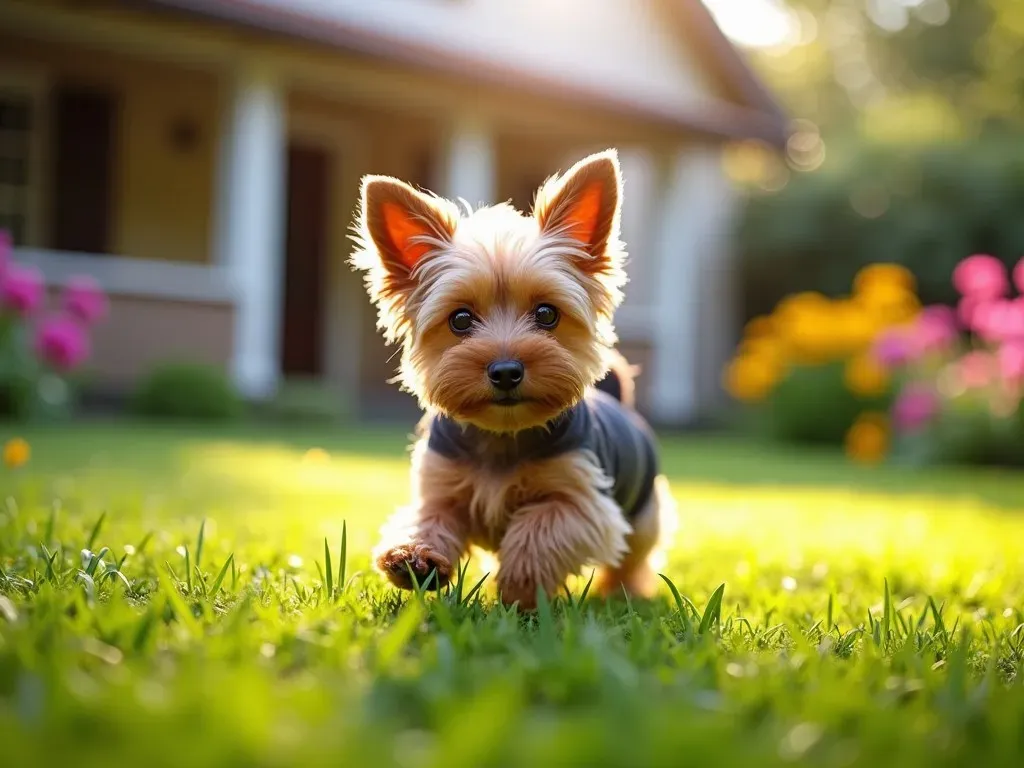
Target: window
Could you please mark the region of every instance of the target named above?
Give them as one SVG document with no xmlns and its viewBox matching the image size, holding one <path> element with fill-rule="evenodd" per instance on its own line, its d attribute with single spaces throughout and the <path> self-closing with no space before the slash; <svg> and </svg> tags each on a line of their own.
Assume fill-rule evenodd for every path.
<svg viewBox="0 0 1024 768">
<path fill-rule="evenodd" d="M 0 81 L 0 229 L 8 230 L 15 244 L 21 246 L 32 239 L 37 211 L 36 197 L 39 183 L 38 161 L 38 101 L 32 89 Z"/>
</svg>

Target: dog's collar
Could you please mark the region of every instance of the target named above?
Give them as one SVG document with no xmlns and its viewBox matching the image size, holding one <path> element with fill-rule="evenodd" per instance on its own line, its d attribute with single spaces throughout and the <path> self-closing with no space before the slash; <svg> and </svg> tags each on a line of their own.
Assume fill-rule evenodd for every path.
<svg viewBox="0 0 1024 768">
<path fill-rule="evenodd" d="M 565 411 L 544 426 L 507 434 L 491 433 L 469 424 L 462 424 L 444 415 L 437 415 L 431 421 L 428 442 L 431 449 L 452 460 L 464 460 L 494 469 L 506 469 L 522 462 L 547 459 L 585 446 L 588 429 L 587 409 L 578 405 Z"/>
</svg>

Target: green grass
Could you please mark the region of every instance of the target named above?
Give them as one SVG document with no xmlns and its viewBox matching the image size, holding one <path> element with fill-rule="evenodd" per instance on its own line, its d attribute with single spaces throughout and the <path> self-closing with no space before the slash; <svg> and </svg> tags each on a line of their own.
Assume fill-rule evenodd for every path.
<svg viewBox="0 0 1024 768">
<path fill-rule="evenodd" d="M 527 619 L 499 607 L 478 563 L 470 563 L 461 582 L 442 594 L 399 595 L 368 569 L 368 553 L 382 518 L 407 496 L 405 436 L 394 430 L 329 433 L 100 425 L 32 430 L 33 461 L 19 472 L 0 469 L 0 745 L 4 766 L 526 766 L 1019 765 L 1024 749 L 1024 476 L 992 471 L 857 469 L 832 456 L 706 438 L 666 439 L 664 459 L 684 517 L 660 597 L 650 603 L 581 599 L 586 581 Z"/>
</svg>

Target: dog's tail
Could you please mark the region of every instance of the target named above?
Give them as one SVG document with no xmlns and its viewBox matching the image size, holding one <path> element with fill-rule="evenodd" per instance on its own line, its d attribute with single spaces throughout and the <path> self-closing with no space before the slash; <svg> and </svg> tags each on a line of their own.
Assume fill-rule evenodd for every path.
<svg viewBox="0 0 1024 768">
<path fill-rule="evenodd" d="M 614 397 L 625 405 L 631 408 L 635 407 L 635 379 L 639 372 L 639 368 L 629 363 L 621 353 L 612 349 L 609 360 L 610 364 L 607 374 L 596 384 L 596 388 Z"/>
</svg>

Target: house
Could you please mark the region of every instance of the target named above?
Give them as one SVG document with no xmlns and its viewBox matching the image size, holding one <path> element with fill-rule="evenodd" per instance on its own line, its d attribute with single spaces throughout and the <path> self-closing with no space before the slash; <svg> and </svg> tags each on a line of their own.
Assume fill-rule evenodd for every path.
<svg viewBox="0 0 1024 768">
<path fill-rule="evenodd" d="M 123 391 L 160 361 L 187 360 L 225 366 L 246 396 L 266 397 L 287 377 L 317 377 L 357 400 L 364 410 L 391 408 L 402 395 L 384 383 L 394 372 L 393 352 L 379 338 L 358 276 L 347 267 L 349 229 L 360 177 L 368 172 L 390 174 L 474 203 L 508 199 L 528 207 L 533 189 L 548 175 L 593 150 L 618 147 L 625 180 L 624 235 L 631 252 L 631 282 L 618 321 L 623 351 L 645 369 L 638 391 L 642 408 L 661 424 L 685 423 L 717 396 L 719 372 L 735 334 L 729 240 L 736 200 L 719 161 L 727 142 L 752 139 L 781 147 L 788 127 L 781 112 L 698 0 L 173 0 L 3 0 L 0 4 L 0 226 L 13 230 L 19 259 L 36 264 L 53 287 L 76 271 L 92 273 L 112 294 L 112 315 L 95 340 L 94 368 L 101 385 Z"/>
</svg>

